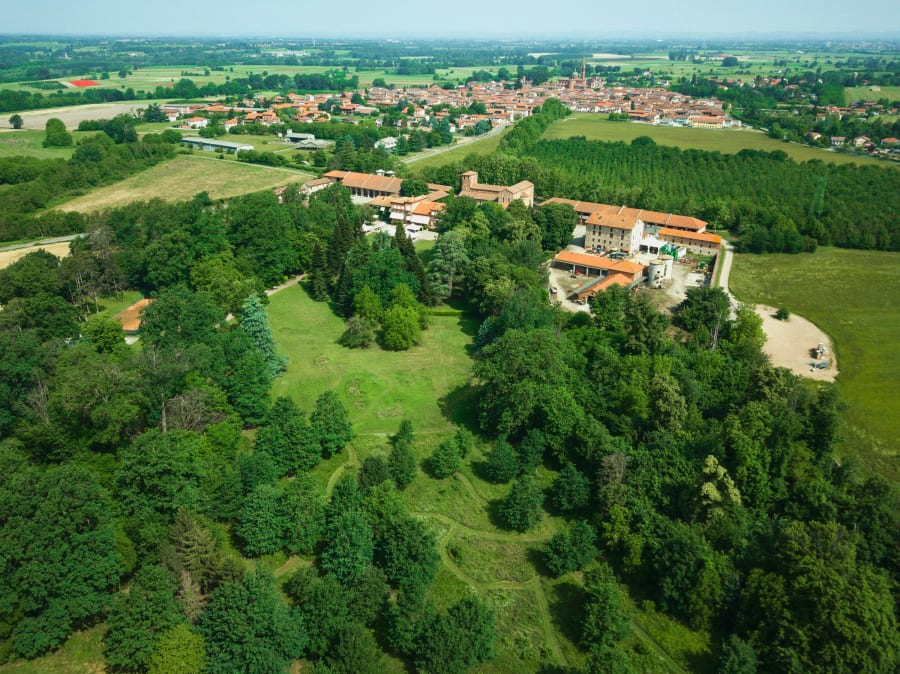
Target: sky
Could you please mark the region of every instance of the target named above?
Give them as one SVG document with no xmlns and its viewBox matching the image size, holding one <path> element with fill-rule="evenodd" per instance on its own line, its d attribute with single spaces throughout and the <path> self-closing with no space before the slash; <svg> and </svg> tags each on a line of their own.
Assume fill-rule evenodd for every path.
<svg viewBox="0 0 900 674">
<path fill-rule="evenodd" d="M 654 38 L 682 35 L 744 37 L 775 35 L 819 34 L 829 36 L 880 35 L 893 39 L 900 37 L 900 0 L 864 0 L 862 5 L 836 0 L 754 0 L 742 3 L 717 0 L 540 0 L 468 2 L 388 0 L 260 0 L 151 0 L 143 2 L 128 0 L 5 0 L 0 20 L 0 34 L 110 35 L 149 36 L 174 35 L 241 37 L 423 37 L 472 38 L 495 37 Z"/>
</svg>

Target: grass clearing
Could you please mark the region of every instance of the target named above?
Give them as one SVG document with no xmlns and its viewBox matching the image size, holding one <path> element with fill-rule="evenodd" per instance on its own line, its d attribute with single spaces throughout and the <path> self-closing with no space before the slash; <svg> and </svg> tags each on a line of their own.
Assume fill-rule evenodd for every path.
<svg viewBox="0 0 900 674">
<path fill-rule="evenodd" d="M 145 201 L 156 198 L 171 201 L 188 199 L 200 192 L 207 191 L 212 199 L 224 198 L 275 187 L 295 182 L 303 182 L 313 177 L 309 174 L 285 169 L 277 169 L 225 160 L 219 160 L 209 156 L 187 154 L 177 156 L 171 160 L 148 169 L 117 183 L 97 189 L 56 206 L 57 210 L 87 212 L 123 206 L 135 201 Z"/>
<path fill-rule="evenodd" d="M 74 147 L 52 147 L 46 148 L 42 146 L 45 136 L 45 131 L 36 129 L 21 129 L 19 130 L 0 130 L 0 157 L 19 156 L 27 156 L 42 159 L 69 159 L 74 153 Z M 81 137 L 92 135 L 92 132 L 75 132 L 72 135 L 75 145 Z"/>
<path fill-rule="evenodd" d="M 465 317 L 432 317 L 431 325 L 423 334 L 422 344 L 406 352 L 388 352 L 376 347 L 360 350 L 344 348 L 336 343 L 344 329 L 344 321 L 333 313 L 327 304 L 313 301 L 302 287 L 298 286 L 273 295 L 268 310 L 270 320 L 280 351 L 288 355 L 291 361 L 285 374 L 275 382 L 273 394 L 291 396 L 307 411 L 311 410 L 318 395 L 326 389 L 334 389 L 350 412 L 356 435 L 395 434 L 402 418 L 410 418 L 417 435 L 449 432 L 453 427 L 443 410 L 453 403 L 446 399 L 454 390 L 467 384 L 471 377 L 471 361 L 466 351 L 476 327 L 475 321 Z"/>
<path fill-rule="evenodd" d="M 736 153 L 743 149 L 751 149 L 769 152 L 780 150 L 796 161 L 800 162 L 814 159 L 837 164 L 852 163 L 891 166 L 889 162 L 868 157 L 844 154 L 825 149 L 809 147 L 796 143 L 787 143 L 770 138 L 763 133 L 752 129 L 705 129 L 656 126 L 642 123 L 609 121 L 604 114 L 576 113 L 551 125 L 541 138 L 549 140 L 564 139 L 574 136 L 584 136 L 588 139 L 612 142 L 621 141 L 628 143 L 640 136 L 649 136 L 658 144 L 678 147 L 682 149 L 694 149 L 727 153 Z"/>
<path fill-rule="evenodd" d="M 900 86 L 873 86 L 848 87 L 844 89 L 845 97 L 845 102 L 848 104 L 854 101 L 876 101 L 880 99 L 887 99 L 890 101 L 895 101 L 900 100 Z"/>
<path fill-rule="evenodd" d="M 101 624 L 86 630 L 74 633 L 58 651 L 30 661 L 18 660 L 0 666 L 0 674 L 44 674 L 51 672 L 58 674 L 103 674 L 106 670 L 103 654 L 102 640 L 106 630 L 106 626 Z"/>
<path fill-rule="evenodd" d="M 900 397 L 900 352 L 896 347 L 900 331 L 900 253 L 821 248 L 815 254 L 735 255 L 730 280 L 731 289 L 740 300 L 779 307 L 783 306 L 813 322 L 831 336 L 836 348 L 841 371 L 838 380 L 847 407 L 843 414 L 843 436 L 838 448 L 839 454 L 859 456 L 869 473 L 881 475 L 893 481 L 900 479 L 898 440 L 900 436 L 900 417 L 897 413 L 897 401 Z"/>
</svg>

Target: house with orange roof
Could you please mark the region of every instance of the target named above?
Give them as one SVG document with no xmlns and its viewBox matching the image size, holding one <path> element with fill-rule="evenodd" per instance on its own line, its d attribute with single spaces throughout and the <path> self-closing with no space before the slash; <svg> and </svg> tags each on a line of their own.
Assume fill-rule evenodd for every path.
<svg viewBox="0 0 900 674">
<path fill-rule="evenodd" d="M 522 181 L 510 186 L 483 184 L 478 182 L 478 173 L 474 171 L 469 171 L 462 174 L 460 195 L 475 199 L 478 203 L 495 202 L 506 208 L 513 200 L 521 200 L 527 207 L 532 207 L 534 203 L 534 184 L 529 181 Z"/>
<path fill-rule="evenodd" d="M 685 248 L 693 253 L 701 255 L 714 255 L 718 254 L 721 248 L 721 237 L 705 232 L 697 232 L 687 231 L 669 228 L 660 228 L 656 235 L 661 241 Z"/>
<path fill-rule="evenodd" d="M 643 279 L 646 269 L 645 265 L 623 260 L 617 260 L 599 255 L 573 252 L 566 250 L 556 255 L 553 261 L 555 267 L 569 271 L 579 276 L 598 277 L 605 277 L 615 274 L 622 275 L 628 285 L 638 284 Z"/>
<path fill-rule="evenodd" d="M 596 211 L 586 220 L 585 246 L 586 250 L 616 250 L 628 253 L 636 253 L 639 249 L 640 243 L 644 236 L 644 222 L 637 215 L 627 214 L 613 214 Z"/>
</svg>

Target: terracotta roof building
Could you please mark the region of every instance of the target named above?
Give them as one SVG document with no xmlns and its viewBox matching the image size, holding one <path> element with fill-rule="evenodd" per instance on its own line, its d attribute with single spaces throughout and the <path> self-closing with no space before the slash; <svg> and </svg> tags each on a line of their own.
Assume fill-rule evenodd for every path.
<svg viewBox="0 0 900 674">
<path fill-rule="evenodd" d="M 478 173 L 474 171 L 469 171 L 462 174 L 460 195 L 475 199 L 478 203 L 491 202 L 496 202 L 505 207 L 515 200 L 522 200 L 526 206 L 532 207 L 534 203 L 534 185 L 529 181 L 522 181 L 510 186 L 484 184 L 478 183 Z"/>
</svg>

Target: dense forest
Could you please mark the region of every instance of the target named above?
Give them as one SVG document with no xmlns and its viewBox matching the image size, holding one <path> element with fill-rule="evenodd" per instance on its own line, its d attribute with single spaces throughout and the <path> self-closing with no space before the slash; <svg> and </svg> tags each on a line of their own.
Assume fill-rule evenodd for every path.
<svg viewBox="0 0 900 674">
<path fill-rule="evenodd" d="M 386 653 L 401 659 L 414 671 L 457 673 L 489 660 L 498 634 L 494 607 L 474 593 L 446 606 L 432 593 L 439 560 L 432 528 L 410 515 L 403 491 L 412 481 L 452 476 L 477 443 L 489 449 L 482 468 L 488 480 L 512 485 L 496 514 L 499 526 L 525 532 L 549 512 L 568 522 L 540 553 L 540 573 L 571 576 L 578 585 L 575 637 L 588 673 L 641 671 L 642 655 L 622 647 L 629 628 L 623 594 L 627 589 L 685 624 L 711 634 L 716 672 L 894 672 L 898 663 L 896 607 L 900 518 L 896 491 L 881 479 L 864 475 L 854 460 L 834 461 L 840 395 L 836 385 L 807 383 L 767 363 L 759 319 L 747 308 L 729 318 L 727 297 L 719 290 L 693 289 L 672 318 L 656 311 L 645 296 L 614 288 L 593 299 L 593 315 L 571 315 L 549 307 L 543 263 L 570 235 L 576 216 L 569 206 L 480 205 L 467 198 L 450 199 L 434 251 L 422 257 L 405 236 L 362 235 L 368 209 L 352 205 L 348 190 L 336 185 L 303 202 L 290 190 L 280 200 L 269 191 L 216 203 L 203 196 L 179 204 L 141 203 L 98 215 L 64 260 L 34 252 L 0 273 L 0 655 L 28 659 L 58 648 L 72 631 L 105 620 L 104 653 L 109 668 L 131 672 L 283 672 L 295 658 L 308 658 L 316 672 L 379 672 Z M 468 402 L 475 425 L 447 435 L 417 473 L 414 424 L 400 420 L 387 459 L 369 458 L 326 493 L 309 469 L 341 451 L 353 435 L 352 416 L 330 390 L 305 411 L 288 398 L 271 399 L 270 386 L 286 366 L 267 321 L 263 289 L 299 272 L 309 272 L 303 290 L 347 318 L 346 348 L 412 349 L 438 303 L 451 300 L 482 321 L 472 348 L 478 393 Z M 145 312 L 139 345 L 125 345 L 119 324 L 96 311 L 103 296 L 136 288 L 156 299 Z M 245 561 L 280 550 L 308 561 L 279 587 L 266 571 L 249 571 Z M 505 158 L 496 165 L 526 172 L 535 160 Z M 540 465 L 557 476 L 546 490 L 534 478 Z"/>
<path fill-rule="evenodd" d="M 739 237 L 738 249 L 754 252 L 797 252 L 814 249 L 817 244 L 900 251 L 900 172 L 888 167 L 827 164 L 817 160 L 797 163 L 779 151 L 743 150 L 734 155 L 656 145 L 649 137 L 636 138 L 632 143 L 589 141 L 582 137 L 559 140 L 538 140 L 547 124 L 568 113 L 555 101 L 548 101 L 543 112 L 521 123 L 504 137 L 498 154 L 468 157 L 464 162 L 424 171 L 428 179 L 453 185 L 462 170 L 477 170 L 485 182 L 509 185 L 524 179 L 534 181 L 536 192 L 543 197 L 557 196 L 695 216 L 710 222 L 711 227 L 727 229 Z"/>
</svg>

